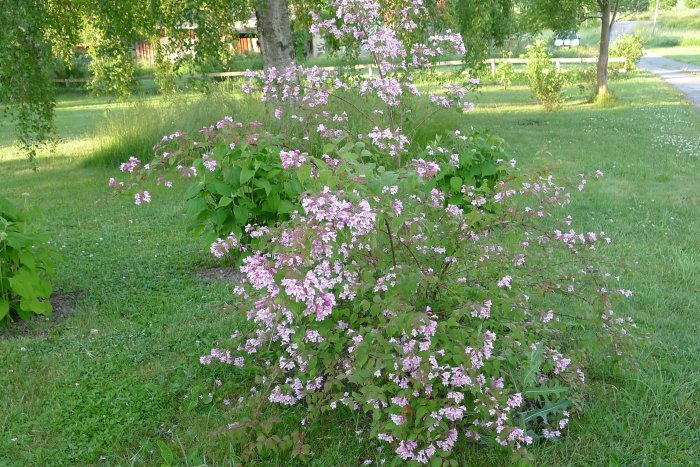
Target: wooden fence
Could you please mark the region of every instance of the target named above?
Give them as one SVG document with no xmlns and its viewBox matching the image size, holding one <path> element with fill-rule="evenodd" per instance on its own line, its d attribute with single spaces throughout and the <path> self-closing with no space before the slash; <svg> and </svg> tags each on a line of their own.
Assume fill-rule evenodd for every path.
<svg viewBox="0 0 700 467">
<path fill-rule="evenodd" d="M 222 72 L 181 75 L 180 78 L 191 79 L 218 78 L 240 77 L 245 76 L 246 72 L 242 71 L 236 71 L 232 72 Z M 580 58 L 553 58 L 551 61 L 559 71 L 565 63 L 567 65 L 578 64 L 596 64 L 598 59 L 595 57 L 584 57 Z M 530 59 L 510 58 L 504 59 L 488 59 L 484 63 L 490 66 L 491 75 L 495 77 L 498 63 L 509 62 L 515 65 L 525 65 L 529 63 Z M 608 60 L 608 65 L 618 63 L 623 65 L 619 67 L 620 71 L 627 72 L 627 59 L 623 57 L 610 57 Z M 87 78 L 68 78 L 64 79 L 53 79 L 55 83 L 67 85 L 74 83 L 84 83 L 90 80 Z M 366 76 L 372 76 L 377 68 L 374 64 L 361 64 L 353 67 L 358 70 L 365 70 Z M 464 62 L 458 60 L 456 61 L 442 61 L 435 64 L 436 67 L 448 67 L 465 66 Z M 139 80 L 151 80 L 154 76 L 143 76 L 133 78 Z M 335 69 L 338 67 L 318 67 L 322 69 Z"/>
</svg>

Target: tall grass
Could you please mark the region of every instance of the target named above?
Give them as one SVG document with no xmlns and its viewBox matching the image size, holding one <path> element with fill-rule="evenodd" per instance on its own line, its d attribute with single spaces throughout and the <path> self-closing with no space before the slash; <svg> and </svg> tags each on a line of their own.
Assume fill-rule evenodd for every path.
<svg viewBox="0 0 700 467">
<path fill-rule="evenodd" d="M 261 119 L 265 112 L 261 103 L 235 92 L 231 84 L 221 84 L 212 87 L 209 93 L 191 93 L 151 99 L 139 99 L 117 108 L 107 110 L 92 136 L 94 147 L 93 155 L 83 162 L 85 167 L 104 166 L 114 166 L 132 156 L 148 159 L 152 153 L 152 147 L 165 135 L 178 131 L 189 133 L 211 124 L 228 114 L 238 121 L 245 121 Z"/>
</svg>

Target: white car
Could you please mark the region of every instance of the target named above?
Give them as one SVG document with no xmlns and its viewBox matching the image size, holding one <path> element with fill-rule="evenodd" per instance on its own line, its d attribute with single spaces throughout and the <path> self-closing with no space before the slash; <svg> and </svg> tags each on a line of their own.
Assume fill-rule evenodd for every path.
<svg viewBox="0 0 700 467">
<path fill-rule="evenodd" d="M 580 40 L 576 32 L 568 32 L 559 34 L 555 37 L 554 46 L 557 47 L 578 47 L 580 44 Z"/>
</svg>

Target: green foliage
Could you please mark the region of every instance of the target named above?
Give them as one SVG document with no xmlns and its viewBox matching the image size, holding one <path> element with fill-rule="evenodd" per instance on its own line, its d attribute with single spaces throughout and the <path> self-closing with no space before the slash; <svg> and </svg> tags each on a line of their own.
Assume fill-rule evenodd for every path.
<svg viewBox="0 0 700 467">
<path fill-rule="evenodd" d="M 299 197 L 305 191 L 312 177 L 312 168 L 308 165 L 298 171 L 284 169 L 280 156 L 285 149 L 283 136 L 256 133 L 259 122 L 252 122 L 244 125 L 226 117 L 215 125 L 203 128 L 192 135 L 177 133 L 166 137 L 153 148 L 157 157 L 146 166 L 136 166 L 132 173 L 133 178 L 123 186 L 118 186 L 118 191 L 135 189 L 143 180 L 154 180 L 160 184 L 182 177 L 186 178 L 197 177 L 186 193 L 185 211 L 196 236 L 205 234 L 208 241 L 230 235 L 251 240 L 245 228 L 248 224 L 271 225 L 289 219 L 289 214 L 300 209 Z M 298 152 L 297 157 L 308 159 L 310 155 Z"/>
<path fill-rule="evenodd" d="M 253 10 L 252 1 L 226 0 L 218 2 L 167 0 L 56 0 L 48 2 L 40 0 L 8 0 L 3 3 L 3 13 L 0 17 L 0 100 L 15 122 L 20 148 L 33 160 L 40 149 L 53 141 L 54 91 L 52 70 L 60 77 L 72 77 L 72 67 L 54 66 L 55 59 L 69 60 L 78 42 L 86 45 L 90 60 L 88 66 L 91 77 L 87 88 L 98 94 L 106 94 L 126 98 L 132 93 L 135 84 L 133 78 L 135 67 L 132 49 L 134 43 L 144 38 L 152 38 L 159 61 L 156 73 L 158 85 L 166 93 L 173 90 L 173 76 L 190 66 L 199 71 L 211 66 L 220 70 L 229 55 L 230 46 L 235 38 L 236 22 L 243 18 L 247 19 Z M 168 66 L 163 58 L 175 61 Z M 169 38 L 165 41 L 159 39 L 164 35 Z"/>
<path fill-rule="evenodd" d="M 628 34 L 630 35 L 625 35 L 614 43 L 610 50 L 610 55 L 616 57 L 622 57 L 626 58 L 626 65 L 628 70 L 634 70 L 638 61 L 643 55 L 644 38 L 638 34 Z"/>
<path fill-rule="evenodd" d="M 566 82 L 565 75 L 555 68 L 551 61 L 551 54 L 545 42 L 540 40 L 528 47 L 528 52 L 526 56 L 530 61 L 526 67 L 525 73 L 528 78 L 530 88 L 533 94 L 548 112 L 556 110 L 560 105 L 563 98 L 563 89 Z"/>
<path fill-rule="evenodd" d="M 24 320 L 31 318 L 34 314 L 51 315 L 52 308 L 49 298 L 52 292 L 51 283 L 47 280 L 53 271 L 52 255 L 46 245 L 46 238 L 29 221 L 29 214 L 19 209 L 0 195 L 0 325 L 6 324 L 15 315 Z"/>
<path fill-rule="evenodd" d="M 487 130 L 473 132 L 460 138 L 449 137 L 445 139 L 439 138 L 430 146 L 436 147 L 446 143 L 452 145 L 459 156 L 459 168 L 447 163 L 443 164 L 441 170 L 435 177 L 435 182 L 438 189 L 444 193 L 448 202 L 460 206 L 460 201 L 463 195 L 462 190 L 463 185 L 492 188 L 505 174 L 505 169 L 498 161 L 505 161 L 511 158 L 505 148 L 504 139 L 492 134 Z M 430 156 L 426 150 L 419 156 L 426 159 Z"/>
<path fill-rule="evenodd" d="M 499 83 L 505 91 L 510 87 L 512 82 L 517 76 L 512 63 L 507 61 L 500 61 L 497 66 L 496 73 L 496 77 Z M 503 58 L 511 58 L 512 54 L 508 53 L 507 56 L 504 54 Z"/>
<path fill-rule="evenodd" d="M 61 0 L 47 3 L 37 0 L 7 0 L 2 5 L 3 11 L 0 17 L 0 101 L 3 105 L 3 111 L 9 114 L 16 124 L 16 131 L 20 149 L 33 161 L 38 150 L 54 140 L 55 134 L 53 115 L 55 106 L 51 76 L 53 57 L 57 55 L 66 56 L 68 51 L 61 44 L 74 38 L 73 23 L 70 18 L 71 0 Z"/>
<path fill-rule="evenodd" d="M 700 8 L 700 0 L 686 0 L 684 1 L 686 8 L 692 9 L 695 9 Z"/>
<path fill-rule="evenodd" d="M 202 147 L 204 153 L 210 154 L 217 163 L 217 169 L 212 171 L 207 170 L 201 157 L 195 158 L 192 165 L 202 176 L 200 181 L 192 185 L 186 196 L 185 211 L 190 217 L 195 235 L 206 234 L 209 241 L 232 234 L 239 238 L 245 236 L 245 228 L 248 224 L 269 225 L 288 219 L 291 212 L 300 209 L 299 196 L 304 191 L 304 185 L 310 177 L 310 172 L 301 171 L 297 174 L 292 171 L 284 170 L 280 161 L 281 141 L 275 138 L 267 138 L 251 143 L 241 140 L 232 150 L 226 141 L 218 141 L 215 145 Z M 173 160 L 181 160 L 175 152 Z"/>
<path fill-rule="evenodd" d="M 294 44 L 295 55 L 297 59 L 302 61 L 306 58 L 308 50 L 307 47 L 308 43 L 312 36 L 307 30 L 295 30 L 292 35 Z"/>
<path fill-rule="evenodd" d="M 672 9 L 676 7 L 678 3 L 678 0 L 659 0 L 659 8 L 663 10 L 668 10 Z"/>
<path fill-rule="evenodd" d="M 647 42 L 647 47 L 674 47 L 679 46 L 681 42 L 681 38 L 678 36 L 658 35 L 650 38 Z"/>
<path fill-rule="evenodd" d="M 448 5 L 464 41 L 467 50 L 465 59 L 471 67 L 480 68 L 483 60 L 487 57 L 492 44 L 499 46 L 518 28 L 513 7 L 514 0 L 478 1 L 472 1 L 450 0 Z"/>
<path fill-rule="evenodd" d="M 52 72 L 52 76 L 56 79 L 70 79 L 75 78 L 80 79 L 84 79 L 90 76 L 89 66 L 90 60 L 87 55 L 80 53 L 76 53 L 68 59 L 56 58 L 55 57 Z"/>
</svg>

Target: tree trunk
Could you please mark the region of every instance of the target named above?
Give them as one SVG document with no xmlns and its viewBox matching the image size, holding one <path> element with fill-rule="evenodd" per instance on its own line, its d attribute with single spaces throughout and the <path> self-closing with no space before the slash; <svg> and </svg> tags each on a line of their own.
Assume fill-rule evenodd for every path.
<svg viewBox="0 0 700 467">
<path fill-rule="evenodd" d="M 599 55 L 597 65 L 597 73 L 598 95 L 603 96 L 609 94 L 608 83 L 608 63 L 611 28 L 611 6 L 609 0 L 598 1 L 601 13 L 601 25 L 600 42 Z"/>
<path fill-rule="evenodd" d="M 260 44 L 265 70 L 274 67 L 280 71 L 295 63 L 295 54 L 287 0 L 256 0 L 256 12 L 258 39 Z"/>
</svg>

